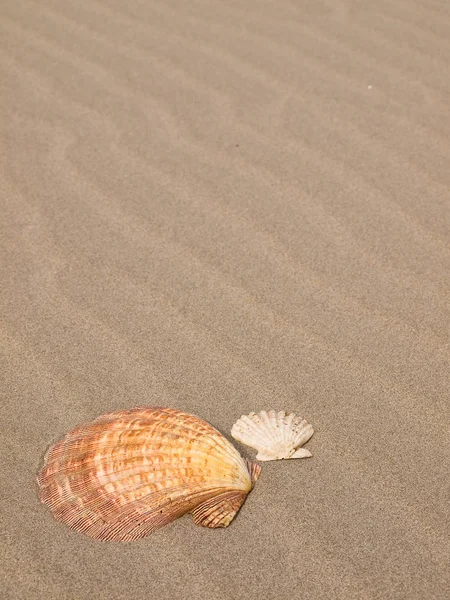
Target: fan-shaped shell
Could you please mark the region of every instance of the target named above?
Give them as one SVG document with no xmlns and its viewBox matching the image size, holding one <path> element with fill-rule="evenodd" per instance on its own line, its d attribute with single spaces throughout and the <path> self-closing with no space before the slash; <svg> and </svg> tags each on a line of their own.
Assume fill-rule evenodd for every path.
<svg viewBox="0 0 450 600">
<path fill-rule="evenodd" d="M 293 413 L 287 414 L 283 411 L 278 411 L 271 410 L 267 412 L 262 410 L 258 415 L 253 412 L 246 416 L 242 416 L 233 426 L 231 433 L 234 439 L 259 451 L 255 459 L 262 461 L 268 461 L 280 459 L 303 458 L 312 456 L 308 450 L 301 448 L 311 437 L 314 431 L 311 425 L 305 420 Z"/>
<path fill-rule="evenodd" d="M 105 415 L 70 432 L 47 452 L 44 465 L 38 476 L 39 494 L 41 501 L 49 506 L 54 516 L 74 529 L 99 540 L 128 541 L 144 537 L 156 529 L 189 512 L 193 514 L 195 524 L 213 528 L 228 526 L 240 508 L 260 473 L 260 466 L 243 459 L 230 442 L 208 423 L 197 417 L 174 409 L 144 407 Z"/>
</svg>

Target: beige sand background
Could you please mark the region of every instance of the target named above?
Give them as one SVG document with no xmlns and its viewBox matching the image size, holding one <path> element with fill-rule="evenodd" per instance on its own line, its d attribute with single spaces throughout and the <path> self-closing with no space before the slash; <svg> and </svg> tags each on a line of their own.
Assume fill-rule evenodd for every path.
<svg viewBox="0 0 450 600">
<path fill-rule="evenodd" d="M 2 0 L 0 7 L 0 117 L 2 426 L 1 431 L 1 598 L 58 600 L 113 599 L 277 600 L 306 599 L 443 599 L 449 597 L 448 478 L 449 453 L 450 81 L 450 4 L 444 0 L 289 0 L 242 2 L 235 0 Z M 179 407 L 204 417 L 226 434 L 242 412 L 274 407 L 297 411 L 315 424 L 311 460 L 269 463 L 236 521 L 226 530 L 211 531 L 195 527 L 188 516 L 142 541 L 126 545 L 96 543 L 55 522 L 37 499 L 34 479 L 46 447 L 70 428 L 101 413 L 144 403 Z"/>
</svg>

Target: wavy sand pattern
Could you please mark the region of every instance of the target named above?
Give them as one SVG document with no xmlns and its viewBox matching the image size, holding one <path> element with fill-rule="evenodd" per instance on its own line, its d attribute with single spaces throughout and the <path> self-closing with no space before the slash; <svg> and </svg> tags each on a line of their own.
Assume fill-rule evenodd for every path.
<svg viewBox="0 0 450 600">
<path fill-rule="evenodd" d="M 230 599 L 443 599 L 449 596 L 448 466 L 449 460 L 450 124 L 450 4 L 442 0 L 260 0 L 246 3 L 235 0 L 69 0 L 4 0 L 0 7 L 0 183 L 2 439 L 2 539 L 0 555 L 4 599 L 83 600 L 89 598 Z M 205 531 L 184 518 L 134 545 L 97 544 L 54 522 L 37 500 L 34 477 L 46 446 L 80 421 L 143 402 L 172 405 L 200 415 L 227 433 L 241 412 L 276 407 L 297 411 L 314 423 L 313 460 L 265 465 L 258 484 L 236 521 L 226 531 Z"/>
</svg>

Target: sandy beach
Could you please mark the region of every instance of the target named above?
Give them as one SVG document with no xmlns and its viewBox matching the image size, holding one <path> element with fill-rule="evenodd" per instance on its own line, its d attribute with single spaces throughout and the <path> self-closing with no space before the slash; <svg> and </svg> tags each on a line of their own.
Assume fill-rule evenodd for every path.
<svg viewBox="0 0 450 600">
<path fill-rule="evenodd" d="M 4 600 L 245 600 L 445 600 L 450 590 L 449 496 L 450 282 L 450 4 L 444 0 L 261 0 L 246 3 L 235 0 L 66 0 L 3 0 L 0 7 L 0 388 L 2 416 L 0 484 L 1 493 L 0 586 Z M 176 407 L 204 418 L 228 436 L 235 420 L 244 413 L 273 408 L 297 412 L 314 425 L 310 459 L 265 463 L 259 480 L 231 527 L 216 531 L 195 526 L 187 515 L 141 541 L 125 544 L 96 542 L 55 521 L 37 497 L 35 479 L 46 449 L 70 429 L 101 414 L 142 404 Z M 255 456 L 250 449 L 237 445 L 244 456 Z"/>
</svg>

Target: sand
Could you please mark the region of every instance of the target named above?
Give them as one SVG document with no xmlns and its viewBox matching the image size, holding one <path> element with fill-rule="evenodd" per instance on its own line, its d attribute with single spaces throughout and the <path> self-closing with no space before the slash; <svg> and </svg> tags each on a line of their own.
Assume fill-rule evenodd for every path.
<svg viewBox="0 0 450 600">
<path fill-rule="evenodd" d="M 246 3 L 235 0 L 72 0 L 3 0 L 0 7 L 1 390 L 2 394 L 0 586 L 4 600 L 171 599 L 219 600 L 445 599 L 450 588 L 448 510 L 449 421 L 450 125 L 450 5 L 444 0 L 268 0 Z M 227 434 L 242 412 L 272 407 L 295 411 L 314 423 L 316 433 L 308 445 L 313 459 L 269 463 L 236 520 L 228 529 L 212 531 L 194 526 L 188 515 L 136 544 L 106 544 L 93 541 L 56 522 L 36 497 L 35 477 L 47 447 L 69 429 L 104 412 L 144 403 L 178 407 L 203 417 Z"/>
</svg>

